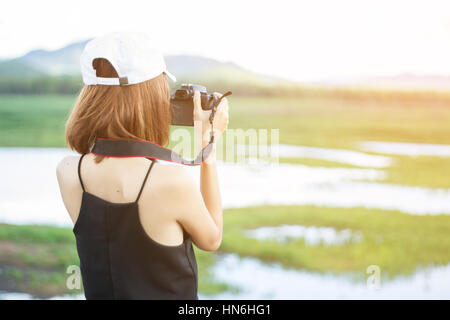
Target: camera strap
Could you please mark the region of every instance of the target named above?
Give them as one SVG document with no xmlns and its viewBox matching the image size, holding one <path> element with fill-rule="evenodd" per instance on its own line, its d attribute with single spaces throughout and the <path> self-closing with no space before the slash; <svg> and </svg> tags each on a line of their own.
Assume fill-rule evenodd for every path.
<svg viewBox="0 0 450 320">
<path fill-rule="evenodd" d="M 210 141 L 200 152 L 194 160 L 189 160 L 185 159 L 178 153 L 170 149 L 150 141 L 135 139 L 110 139 L 97 137 L 94 145 L 91 151 L 94 155 L 110 157 L 142 157 L 173 162 L 185 165 L 190 165 L 192 166 L 199 165 L 208 157 L 212 150 L 214 142 L 213 121 L 218 106 L 222 98 L 232 94 L 230 91 L 220 97 L 214 105 L 209 119 L 211 126 Z"/>
<path fill-rule="evenodd" d="M 198 155 L 194 160 L 190 160 L 184 159 L 181 155 L 174 151 L 152 142 L 151 141 L 134 139 L 109 139 L 97 137 L 91 152 L 95 155 L 110 157 L 143 157 L 153 159 L 168 161 L 191 166 L 200 165 L 208 156 L 212 150 L 213 144 L 209 143 Z"/>
<path fill-rule="evenodd" d="M 209 121 L 211 125 L 210 139 L 209 144 L 214 143 L 214 127 L 213 122 L 217 108 L 223 98 L 232 94 L 232 92 L 230 91 L 228 91 L 219 98 L 214 104 L 210 114 Z"/>
</svg>

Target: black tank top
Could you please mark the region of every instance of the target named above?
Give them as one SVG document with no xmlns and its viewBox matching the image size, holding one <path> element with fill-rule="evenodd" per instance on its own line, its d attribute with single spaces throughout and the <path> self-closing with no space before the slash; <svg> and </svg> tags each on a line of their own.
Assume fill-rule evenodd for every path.
<svg viewBox="0 0 450 320">
<path fill-rule="evenodd" d="M 152 168 L 154 160 L 150 165 L 135 201 L 126 203 L 113 203 L 102 199 L 86 191 L 82 182 L 80 168 L 84 153 L 80 158 L 78 166 L 78 174 L 83 192 L 80 213 L 73 229 L 80 261 L 80 266 L 86 299 L 198 299 L 197 290 L 198 278 L 197 265 L 190 236 L 183 230 L 184 239 L 182 244 L 174 246 L 160 244 L 149 237 L 140 223 L 138 202 L 148 176 Z"/>
</svg>

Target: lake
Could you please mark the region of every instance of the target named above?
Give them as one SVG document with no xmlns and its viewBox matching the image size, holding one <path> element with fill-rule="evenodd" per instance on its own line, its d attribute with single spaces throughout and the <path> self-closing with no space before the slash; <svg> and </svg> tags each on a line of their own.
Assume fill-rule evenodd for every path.
<svg viewBox="0 0 450 320">
<path fill-rule="evenodd" d="M 246 164 L 222 162 L 218 164 L 219 170 L 220 187 L 223 195 L 224 208 L 231 208 L 264 205 L 320 205 L 334 207 L 360 207 L 398 210 L 412 214 L 450 214 L 450 193 L 448 189 L 432 189 L 421 187 L 411 187 L 376 182 L 386 175 L 382 169 L 336 168 L 308 167 L 303 165 L 266 163 Z M 0 222 L 19 224 L 37 223 L 64 226 L 72 225 L 62 201 L 57 184 L 55 168 L 60 159 L 67 155 L 75 155 L 71 150 L 55 148 L 0 148 L 0 174 L 3 182 L 0 186 Z M 315 148 L 309 156 L 326 156 L 326 149 L 322 148 L 319 153 Z M 187 167 L 194 177 L 199 177 L 199 167 Z M 280 156 L 295 154 L 296 146 L 290 146 L 285 154 L 280 152 Z M 350 152 L 347 157 L 353 161 L 356 152 Z M 336 156 L 336 150 L 330 150 L 331 155 Z M 300 148 L 301 152 L 305 155 L 307 149 Z M 340 153 L 341 161 L 345 161 Z M 382 162 L 388 161 L 383 157 Z"/>
</svg>

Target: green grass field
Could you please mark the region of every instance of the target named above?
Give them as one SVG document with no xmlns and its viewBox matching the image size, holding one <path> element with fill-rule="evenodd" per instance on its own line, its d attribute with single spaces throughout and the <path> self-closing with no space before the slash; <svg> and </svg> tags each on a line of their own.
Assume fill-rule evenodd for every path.
<svg viewBox="0 0 450 320">
<path fill-rule="evenodd" d="M 17 147 L 64 147 L 64 127 L 66 119 L 74 102 L 75 96 L 54 95 L 44 96 L 28 96 L 0 95 L 0 146 Z"/>
<path fill-rule="evenodd" d="M 286 266 L 320 272 L 329 271 L 338 273 L 352 271 L 362 276 L 366 267 L 373 264 L 380 266 L 385 275 L 392 276 L 411 273 L 419 267 L 434 265 L 446 264 L 450 262 L 450 215 L 424 216 L 410 215 L 396 211 L 378 210 L 362 208 L 340 208 L 309 206 L 263 206 L 249 208 L 228 210 L 225 216 L 224 235 L 221 251 L 238 253 L 242 256 L 251 256 L 259 258 L 265 261 L 277 261 Z M 362 234 L 362 241 L 340 245 L 308 245 L 301 239 L 291 242 L 282 244 L 275 241 L 262 241 L 246 237 L 243 231 L 264 226 L 276 226 L 284 224 L 295 225 L 332 227 L 338 230 L 348 229 Z"/>
<path fill-rule="evenodd" d="M 385 141 L 450 144 L 450 104 L 446 107 L 439 103 L 422 99 L 419 103 L 412 101 L 386 101 L 380 104 L 364 99 L 309 98 L 248 97 L 230 96 L 230 128 L 273 128 L 280 129 L 280 143 L 321 147 L 353 149 L 356 142 L 365 141 Z M 32 95 L 28 96 L 0 95 L 0 146 L 57 147 L 64 147 L 64 124 L 76 97 L 71 95 Z"/>
</svg>

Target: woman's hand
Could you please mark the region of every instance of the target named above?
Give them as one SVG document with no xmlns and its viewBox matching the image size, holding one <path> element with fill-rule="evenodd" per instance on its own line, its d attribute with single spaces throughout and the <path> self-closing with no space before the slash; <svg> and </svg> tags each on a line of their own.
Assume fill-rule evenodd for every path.
<svg viewBox="0 0 450 320">
<path fill-rule="evenodd" d="M 194 129 L 198 140 L 197 141 L 198 144 L 202 149 L 209 143 L 210 139 L 211 125 L 209 121 L 211 110 L 203 110 L 201 106 L 201 99 L 199 91 L 195 91 L 193 99 L 194 105 L 194 112 L 193 116 L 194 122 Z M 213 122 L 214 132 L 214 141 L 216 142 L 227 128 L 229 120 L 228 107 L 228 100 L 224 97 L 219 104 L 216 111 Z M 223 95 L 214 91 L 214 95 L 219 98 Z"/>
</svg>

